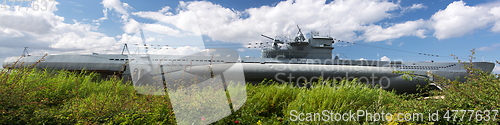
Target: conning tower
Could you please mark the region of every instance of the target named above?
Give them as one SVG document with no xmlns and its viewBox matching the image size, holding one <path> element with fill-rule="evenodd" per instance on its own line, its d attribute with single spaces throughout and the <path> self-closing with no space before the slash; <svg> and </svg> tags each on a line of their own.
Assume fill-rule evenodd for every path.
<svg viewBox="0 0 500 125">
<path fill-rule="evenodd" d="M 296 37 L 293 39 L 278 40 L 264 35 L 263 36 L 274 41 L 272 47 L 263 48 L 261 52 L 261 58 L 284 58 L 289 59 L 296 58 L 319 59 L 332 59 L 332 50 L 334 49 L 333 45 L 334 41 L 332 37 L 326 36 L 319 36 L 319 32 L 311 31 L 311 37 L 308 39 L 306 39 L 301 31 L 301 29 L 297 26 L 299 30 Z"/>
</svg>

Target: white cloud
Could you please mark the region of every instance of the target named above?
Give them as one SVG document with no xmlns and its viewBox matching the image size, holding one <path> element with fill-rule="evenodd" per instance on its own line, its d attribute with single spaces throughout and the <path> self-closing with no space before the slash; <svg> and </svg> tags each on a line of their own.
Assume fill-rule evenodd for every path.
<svg viewBox="0 0 500 125">
<path fill-rule="evenodd" d="M 489 13 L 494 15 L 494 17 L 493 17 L 495 21 L 495 23 L 492 29 L 491 30 L 491 31 L 496 32 L 500 32 L 500 7 L 495 7 L 491 9 Z"/>
<path fill-rule="evenodd" d="M 165 23 L 159 22 L 153 24 L 145 23 L 141 23 L 132 18 L 129 17 L 129 13 L 127 10 L 134 9 L 130 5 L 126 3 L 122 3 L 121 1 L 117 0 L 104 0 L 102 3 L 105 9 L 111 9 L 115 10 L 122 19 L 123 26 L 122 29 L 126 34 L 122 35 L 122 40 L 120 40 L 120 43 L 131 43 L 129 42 L 138 43 L 142 44 L 142 40 L 137 39 L 141 37 L 136 35 L 137 36 L 131 37 L 127 34 L 135 34 L 139 33 L 140 28 L 145 32 L 144 35 L 153 37 L 152 33 L 156 39 L 150 39 L 145 42 L 161 42 L 155 44 L 172 44 L 171 42 L 178 40 L 182 40 L 188 43 L 192 43 L 192 41 L 198 41 L 193 39 L 193 36 L 188 36 L 191 35 L 199 35 L 194 37 L 199 37 L 201 40 L 201 36 L 199 34 L 198 24 L 196 21 L 196 15 L 193 14 L 189 15 L 192 18 L 187 18 L 187 20 L 179 20 L 180 22 L 184 22 L 186 23 L 185 27 L 188 27 L 192 29 L 192 31 L 198 31 L 198 33 L 194 32 L 186 32 L 181 30 L 175 29 Z M 168 11 L 171 8 L 167 6 L 158 11 L 162 14 L 170 15 Z M 204 45 L 199 43 L 193 44 L 191 45 Z M 188 38 L 191 37 L 190 41 L 182 38 Z M 168 39 L 170 41 L 164 41 Z M 162 39 L 164 37 L 167 39 Z M 129 39 L 133 37 L 134 39 Z M 130 42 L 129 40 L 134 40 Z"/>
<path fill-rule="evenodd" d="M 127 3 L 122 3 L 123 7 L 126 9 L 134 9 Z"/>
<path fill-rule="evenodd" d="M 478 51 L 491 51 L 495 50 L 500 47 L 500 43 L 496 43 L 498 44 L 494 44 L 491 46 L 486 46 L 478 48 Z"/>
<path fill-rule="evenodd" d="M 54 3 L 54 6 L 51 11 L 34 11 L 29 8 L 27 12 L 25 7 L 20 8 L 24 11 L 16 11 L 0 12 L 0 35 L 0 41 L 5 47 L 16 48 L 28 46 L 36 51 L 44 50 L 45 51 L 51 51 L 55 49 L 86 49 L 98 47 L 115 45 L 116 41 L 113 37 L 108 37 L 102 33 L 96 32 L 97 28 L 98 27 L 87 24 L 83 24 L 74 20 L 75 24 L 68 24 L 63 22 L 65 18 L 54 14 L 54 11 L 57 11 L 57 3 Z"/>
<path fill-rule="evenodd" d="M 157 40 L 153 37 L 148 37 L 150 38 L 146 38 L 145 41 L 148 42 L 154 41 Z"/>
<path fill-rule="evenodd" d="M 103 0 L 101 3 L 106 11 L 105 14 L 106 19 L 107 17 L 107 10 L 113 10 L 119 14 L 121 19 L 122 19 L 122 23 L 125 25 L 121 28 L 126 32 L 124 33 L 136 33 L 142 28 L 140 23 L 135 20 L 131 18 L 129 18 L 129 11 L 128 13 L 127 9 L 132 9 L 132 7 L 127 3 L 123 3 L 119 0 Z"/>
<path fill-rule="evenodd" d="M 394 10 L 399 9 L 399 5 L 391 2 L 372 0 L 351 0 L 347 1 L 341 0 L 325 4 L 326 0 L 297 0 L 295 1 L 290 0 L 281 2 L 272 7 L 268 6 L 264 6 L 256 8 L 250 8 L 243 11 L 236 11 L 210 2 L 204 1 L 180 2 L 178 12 L 178 14 L 173 14 L 165 11 L 171 8 L 167 6 L 156 12 L 136 12 L 131 14 L 142 17 L 153 19 L 162 22 L 171 24 L 180 29 L 193 32 L 200 30 L 191 28 L 193 24 L 199 24 L 202 34 L 205 34 L 213 39 L 228 42 L 239 42 L 244 43 L 261 41 L 260 34 L 277 35 L 287 35 L 294 34 L 297 30 L 295 25 L 300 25 L 304 32 L 315 29 L 321 31 L 326 32 L 330 29 L 330 34 L 339 38 L 350 41 L 357 39 L 355 31 L 361 31 L 365 30 L 364 25 L 369 25 L 391 16 L 389 12 Z M 360 8 L 368 8 L 366 9 L 358 9 Z"/>
<path fill-rule="evenodd" d="M 402 46 L 404 43 L 403 42 L 398 45 L 398 46 Z"/>
<path fill-rule="evenodd" d="M 99 25 L 99 22 L 101 22 L 108 19 L 108 14 L 107 10 L 109 10 L 105 8 L 104 10 L 103 8 L 103 12 L 104 16 L 96 20 L 91 20 L 93 21 L 95 25 Z"/>
<path fill-rule="evenodd" d="M 120 17 L 124 20 L 122 21 L 127 21 L 127 20 L 129 16 L 128 12 L 127 12 L 126 8 L 131 7 L 128 4 L 124 3 L 122 4 L 120 0 L 103 0 L 101 3 L 105 8 L 106 9 L 112 10 L 113 9 L 117 12 L 123 15 Z"/>
<path fill-rule="evenodd" d="M 1 43 L 10 42 L 22 42 L 35 46 L 47 46 L 43 49 L 60 48 L 71 48 L 78 49 L 120 45 L 124 43 L 142 43 L 141 37 L 128 35 L 132 33 L 137 33 L 139 29 L 169 36 L 180 36 L 205 34 L 214 40 L 243 43 L 263 41 L 259 34 L 266 34 L 272 36 L 290 35 L 297 32 L 296 25 L 300 25 L 304 33 L 314 29 L 323 32 L 330 31 L 330 35 L 346 41 L 363 41 L 370 42 L 390 40 L 406 36 L 414 36 L 425 39 L 427 33 L 434 31 L 434 36 L 440 39 L 462 36 L 473 32 L 478 29 L 492 27 L 491 32 L 500 32 L 500 7 L 487 5 L 468 6 L 462 1 L 453 2 L 445 9 L 435 13 L 429 20 L 421 19 L 383 26 L 378 25 L 383 19 L 393 18 L 392 11 L 397 10 L 407 11 L 427 8 L 422 4 L 414 4 L 408 7 L 400 7 L 399 2 L 390 2 L 383 0 L 339 0 L 328 3 L 324 0 L 291 0 L 279 2 L 274 6 L 264 6 L 238 11 L 205 1 L 180 2 L 175 14 L 171 13 L 171 7 L 166 6 L 154 12 L 128 12 L 134 10 L 132 6 L 119 0 L 102 0 L 104 16 L 92 21 L 92 25 L 78 22 L 71 24 L 64 23 L 65 18 L 52 13 L 57 11 L 57 7 L 50 11 L 12 11 L 6 12 L 0 9 L 0 39 Z M 115 37 L 109 37 L 102 33 L 97 32 L 98 25 L 108 18 L 109 9 L 115 11 L 112 15 L 119 15 L 123 24 L 122 30 L 126 33 Z M 130 17 L 129 14 L 156 20 L 160 22 L 155 24 L 140 23 Z M 161 37 L 152 36 L 146 41 L 160 41 Z M 493 46 L 478 48 L 482 51 L 497 49 Z M 391 40 L 386 42 L 392 44 Z"/>
<path fill-rule="evenodd" d="M 180 34 L 180 31 L 176 30 L 173 29 L 167 26 L 166 26 L 159 24 L 144 24 L 142 27 L 143 30 L 151 31 L 156 33 L 163 34 L 171 36 L 182 36 L 182 34 Z"/>
<path fill-rule="evenodd" d="M 171 8 L 167 6 L 156 12 L 139 12 L 131 13 L 134 15 L 155 20 L 173 25 L 182 30 L 194 32 L 199 31 L 213 39 L 228 42 L 237 42 L 244 43 L 262 41 L 257 37 L 261 34 L 276 35 L 278 36 L 294 34 L 297 30 L 295 25 L 300 25 L 304 32 L 312 30 L 317 30 L 325 32 L 329 31 L 330 35 L 344 40 L 351 41 L 363 40 L 367 42 L 383 41 L 398 38 L 405 36 L 415 36 L 421 38 L 427 38 L 426 34 L 430 31 L 435 31 L 434 36 L 439 39 L 443 39 L 453 37 L 458 37 L 472 32 L 476 29 L 489 27 L 488 24 L 495 23 L 491 31 L 496 32 L 500 31 L 500 11 L 500 7 L 493 8 L 482 6 L 466 6 L 463 1 L 459 1 L 449 4 L 447 8 L 436 13 L 428 20 L 421 19 L 417 20 L 394 24 L 386 28 L 375 24 L 380 21 L 387 18 L 391 18 L 391 11 L 402 9 L 402 12 L 427 8 L 426 6 L 421 3 L 406 7 L 399 7 L 398 3 L 384 1 L 368 0 L 341 0 L 328 3 L 324 0 L 290 0 L 281 2 L 273 6 L 263 6 L 256 8 L 250 8 L 243 11 L 238 11 L 205 1 L 179 2 L 178 15 L 168 12 Z M 200 29 L 192 28 L 192 24 L 199 24 Z M 354 32 L 364 32 L 360 37 Z"/>
<path fill-rule="evenodd" d="M 68 32 L 61 35 L 59 35 L 58 41 L 51 45 L 50 46 L 50 47 L 55 48 L 65 48 L 63 49 L 70 48 L 81 48 L 79 49 L 88 48 L 98 47 L 109 46 L 114 46 L 115 40 L 113 37 L 108 37 L 103 34 L 99 33 L 92 33 L 91 31 L 89 35 L 82 35 L 84 36 L 79 35 L 74 32 Z"/>
<path fill-rule="evenodd" d="M 194 32 L 199 31 L 213 39 L 228 42 L 237 42 L 244 43 L 262 41 L 257 37 L 261 34 L 265 34 L 277 36 L 294 34 L 297 30 L 295 25 L 300 25 L 304 32 L 312 30 L 318 30 L 324 32 L 329 31 L 329 34 L 338 38 L 348 41 L 356 41 L 363 40 L 367 42 L 383 41 L 398 38 L 405 36 L 415 36 L 421 38 L 427 38 L 426 34 L 430 31 L 434 31 L 434 36 L 439 39 L 444 39 L 454 37 L 459 37 L 472 32 L 477 29 L 489 27 L 489 24 L 495 23 L 491 31 L 496 32 L 500 32 L 500 7 L 482 6 L 483 5 L 471 6 L 466 6 L 463 1 L 459 1 L 449 4 L 447 8 L 436 13 L 428 20 L 421 19 L 417 20 L 394 24 L 386 28 L 375 24 L 386 18 L 392 18 L 391 12 L 400 8 L 403 12 L 428 8 L 421 3 L 406 7 L 400 7 L 399 2 L 393 3 L 393 2 L 373 0 L 341 0 L 328 3 L 324 0 L 288 0 L 277 3 L 275 6 L 264 6 L 238 11 L 205 1 L 180 2 L 177 15 L 167 11 L 171 9 L 167 6 L 155 12 L 134 12 L 133 15 L 151 19 L 170 24 L 181 30 Z M 192 24 L 199 24 L 199 29 L 193 28 Z M 365 33 L 360 36 L 355 32 L 360 32 Z"/>
<path fill-rule="evenodd" d="M 388 45 L 392 45 L 392 41 L 389 40 L 389 41 L 384 42 Z"/>
<path fill-rule="evenodd" d="M 436 13 L 428 20 L 421 19 L 397 24 L 386 28 L 373 24 L 391 16 L 390 11 L 399 9 L 397 3 L 367 0 L 335 1 L 325 4 L 324 0 L 311 1 L 305 0 L 299 0 L 295 1 L 290 0 L 281 2 L 273 6 L 264 6 L 256 8 L 250 8 L 243 11 L 237 11 L 206 1 L 180 2 L 177 15 L 167 12 L 171 7 L 165 7 L 156 12 L 137 12 L 132 14 L 142 17 L 148 18 L 171 24 L 182 30 L 193 31 L 197 29 L 191 29 L 191 25 L 199 22 L 200 28 L 203 34 L 207 35 L 215 40 L 230 42 L 241 42 L 243 43 L 261 41 L 255 37 L 261 34 L 284 35 L 294 34 L 296 31 L 295 25 L 301 25 L 303 31 L 309 31 L 314 29 L 326 31 L 329 30 L 331 35 L 348 41 L 359 40 L 363 40 L 367 42 L 382 41 L 407 36 L 415 36 L 421 38 L 425 38 L 429 30 L 435 30 L 434 36 L 439 39 L 443 39 L 453 37 L 458 37 L 474 31 L 475 29 L 488 27 L 488 23 L 492 23 L 494 16 L 500 9 L 492 9 L 480 6 L 466 6 L 463 1 L 453 2 L 447 8 Z M 428 8 L 424 5 L 421 3 L 407 7 L 403 7 L 401 11 L 407 11 Z M 499 21 L 491 31 L 500 31 L 500 14 L 498 15 Z M 361 36 L 357 36 L 355 31 L 361 31 L 365 33 Z"/>
<path fill-rule="evenodd" d="M 408 21 L 404 23 L 394 25 L 384 29 L 380 26 L 378 25 L 374 25 L 368 26 L 365 32 L 364 37 L 366 38 L 365 41 L 369 42 L 378 41 L 382 41 L 384 40 L 398 38 L 402 36 L 416 36 L 420 38 L 426 38 L 425 34 L 427 30 L 422 28 L 426 26 L 426 22 L 422 19 L 414 21 Z"/>
<path fill-rule="evenodd" d="M 431 17 L 430 21 L 432 21 L 432 25 L 435 30 L 434 36 L 439 39 L 442 39 L 454 37 L 459 37 L 464 35 L 473 33 L 476 29 L 480 29 L 485 28 L 489 26 L 488 24 L 495 21 L 494 15 L 490 13 L 493 9 L 482 6 L 469 6 L 465 5 L 465 2 L 461 1 L 455 1 L 447 6 L 446 10 L 441 10 L 437 12 Z M 495 27 L 492 31 L 496 31 Z M 499 19 L 496 20 L 500 21 Z"/>
<path fill-rule="evenodd" d="M 168 12 L 168 10 L 172 9 L 168 6 L 163 7 L 161 10 L 160 10 L 157 12 L 164 13 Z"/>
<path fill-rule="evenodd" d="M 422 4 L 424 3 L 421 3 L 417 4 L 413 4 L 409 9 L 409 10 L 413 10 L 418 9 L 426 8 L 428 7 Z"/>
<path fill-rule="evenodd" d="M 239 48 L 238 51 L 243 52 L 246 50 L 242 48 Z"/>
<path fill-rule="evenodd" d="M 124 22 L 123 31 L 124 29 L 125 33 L 135 33 L 139 32 L 140 27 L 141 29 L 141 24 L 135 20 L 133 19 L 128 19 L 128 22 Z"/>
<path fill-rule="evenodd" d="M 10 29 L 22 32 L 36 34 L 46 34 L 50 33 L 53 28 L 58 24 L 64 20 L 64 18 L 59 16 L 54 15 L 52 12 L 46 11 L 35 11 L 30 10 L 26 11 L 16 11 L 4 12 L 0 12 L 0 27 L 6 29 Z"/>
<path fill-rule="evenodd" d="M 7 28 L 0 28 L 0 34 L 1 34 L 0 36 L 5 37 L 21 37 L 25 35 L 23 34 L 19 31 L 13 29 Z"/>
<path fill-rule="evenodd" d="M 424 3 L 420 3 L 418 4 L 413 4 L 412 6 L 404 7 L 403 8 L 401 12 L 402 13 L 408 12 L 409 11 L 413 11 L 414 10 L 427 8 L 428 7 L 422 4 Z"/>
<path fill-rule="evenodd" d="M 140 36 L 136 34 L 137 35 L 130 35 L 125 33 L 120 36 L 119 37 L 121 38 L 118 43 L 127 43 L 140 44 L 142 45 L 143 43 L 141 42 L 143 42 L 141 37 Z"/>
<path fill-rule="evenodd" d="M 390 61 L 390 58 L 389 58 L 385 56 L 383 56 L 382 58 L 381 56 L 381 61 Z"/>
</svg>

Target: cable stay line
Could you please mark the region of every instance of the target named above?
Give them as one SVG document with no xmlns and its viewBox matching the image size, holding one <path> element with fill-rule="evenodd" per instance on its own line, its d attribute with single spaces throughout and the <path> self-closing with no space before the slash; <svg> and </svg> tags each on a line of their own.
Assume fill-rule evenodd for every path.
<svg viewBox="0 0 500 125">
<path fill-rule="evenodd" d="M 351 42 L 347 42 L 339 40 L 336 40 L 332 41 L 332 43 L 336 41 L 337 42 L 350 43 L 348 44 L 359 45 L 369 47 L 377 48 L 382 49 L 395 51 L 408 53 L 421 55 L 423 54 L 424 56 L 428 56 L 439 57 L 439 55 L 437 54 L 428 54 L 419 52 L 415 52 L 403 50 L 389 48 L 376 46 L 363 44 Z M 446 58 L 453 58 L 451 57 L 443 56 Z M 443 57 L 442 55 L 441 57 Z"/>
</svg>

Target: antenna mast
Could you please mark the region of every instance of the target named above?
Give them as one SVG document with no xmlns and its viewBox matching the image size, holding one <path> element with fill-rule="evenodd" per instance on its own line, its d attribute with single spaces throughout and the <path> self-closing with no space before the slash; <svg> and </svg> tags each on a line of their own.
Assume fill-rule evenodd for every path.
<svg viewBox="0 0 500 125">
<path fill-rule="evenodd" d="M 23 52 L 21 56 L 23 57 L 30 56 L 27 49 L 29 47 L 25 47 Z"/>
<path fill-rule="evenodd" d="M 122 50 L 122 54 L 121 54 L 122 56 L 125 50 L 125 47 L 129 55 L 130 55 L 129 49 L 127 44 L 125 42 L 123 49 Z"/>
<path fill-rule="evenodd" d="M 143 41 L 144 46 L 146 46 L 146 43 L 144 35 L 142 29 L 140 29 L 141 37 Z M 147 55 L 148 53 L 147 54 L 148 51 L 148 47 L 145 47 L 145 51 Z"/>
</svg>

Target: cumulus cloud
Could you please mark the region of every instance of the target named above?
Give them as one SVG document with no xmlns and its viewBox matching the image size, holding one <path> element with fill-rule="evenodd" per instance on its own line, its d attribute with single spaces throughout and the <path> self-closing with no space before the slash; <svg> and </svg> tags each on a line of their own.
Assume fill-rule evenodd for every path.
<svg viewBox="0 0 500 125">
<path fill-rule="evenodd" d="M 181 36 L 183 35 L 179 32 L 181 31 L 175 30 L 173 29 L 167 26 L 166 26 L 159 24 L 144 24 L 142 27 L 143 30 L 146 30 L 151 31 L 157 33 L 163 34 L 171 36 Z"/>
<path fill-rule="evenodd" d="M 381 56 L 381 61 L 390 61 L 390 58 L 386 57 L 388 56 L 383 56 L 382 58 Z"/>
<path fill-rule="evenodd" d="M 96 20 L 92 20 L 93 24 L 99 26 L 100 25 L 100 21 L 101 22 L 108 19 L 108 14 L 107 10 L 109 10 L 105 8 L 104 10 L 103 8 L 103 12 L 104 16 Z"/>
<path fill-rule="evenodd" d="M 491 46 L 486 46 L 478 48 L 478 51 L 491 51 L 495 50 L 500 47 L 500 43 L 496 43 L 498 44 L 494 44 Z"/>
<path fill-rule="evenodd" d="M 412 6 L 404 7 L 403 8 L 401 12 L 402 13 L 408 12 L 409 11 L 413 11 L 414 10 L 427 8 L 428 7 L 422 4 L 424 3 L 420 3 L 418 4 L 413 4 Z"/>
<path fill-rule="evenodd" d="M 329 31 L 329 35 L 348 41 L 356 41 L 363 40 L 367 42 L 383 41 L 408 36 L 413 36 L 421 38 L 427 38 L 426 34 L 430 32 L 434 32 L 434 36 L 439 39 L 444 39 L 454 37 L 459 37 L 471 33 L 476 29 L 485 28 L 494 22 L 495 24 L 491 31 L 496 32 L 500 31 L 500 7 L 476 5 L 478 6 L 468 6 L 462 1 L 453 2 L 444 10 L 437 12 L 428 19 L 421 19 L 393 24 L 387 27 L 375 24 L 382 20 L 394 17 L 390 12 L 401 9 L 401 13 L 426 8 L 428 7 L 421 3 L 406 7 L 400 7 L 399 2 L 395 3 L 386 1 L 368 0 L 343 0 L 333 1 L 328 3 L 324 0 L 289 0 L 280 2 L 273 6 L 264 6 L 238 11 L 205 1 L 180 2 L 176 14 L 167 11 L 171 9 L 167 6 L 157 11 L 137 12 L 131 14 L 141 17 L 147 18 L 174 25 L 177 28 L 187 31 L 200 31 L 214 40 L 218 40 L 228 42 L 239 42 L 244 43 L 262 41 L 257 37 L 261 34 L 266 34 L 275 36 L 288 35 L 293 34 L 297 32 L 296 25 L 300 25 L 303 31 L 307 32 L 312 30 Z M 201 28 L 197 29 L 192 28 L 192 24 L 198 24 Z M 361 35 L 355 33 L 361 31 Z"/>
<path fill-rule="evenodd" d="M 37 11 L 29 10 L 27 11 L 19 11 L 1 12 L 0 10 L 0 28 L 5 29 L 9 29 L 14 32 L 16 31 L 25 33 L 38 34 L 46 34 L 51 33 L 54 28 L 64 20 L 64 18 L 59 16 L 54 15 L 52 12 L 48 11 Z"/>
<path fill-rule="evenodd" d="M 133 19 L 128 19 L 128 22 L 124 22 L 123 31 L 126 33 L 134 33 L 139 32 L 139 30 L 141 27 L 141 23 L 140 23 Z"/>
<path fill-rule="evenodd" d="M 498 11 L 495 9 L 499 7 L 490 8 L 483 6 L 467 6 L 465 2 L 461 1 L 455 1 L 447 6 L 446 10 L 441 10 L 437 12 L 432 16 L 430 20 L 435 31 L 434 36 L 439 39 L 442 39 L 454 37 L 459 37 L 464 35 L 473 33 L 476 29 L 480 29 L 488 27 L 491 22 L 499 21 L 500 14 L 495 15 L 493 11 Z M 497 32 L 496 28 L 497 23 L 492 30 Z"/>
<path fill-rule="evenodd" d="M 5 47 L 18 48 L 29 45 L 30 48 L 35 49 L 47 50 L 62 49 L 80 49 L 98 47 L 112 45 L 116 42 L 113 37 L 109 37 L 102 33 L 96 32 L 97 28 L 98 27 L 87 24 L 83 24 L 76 21 L 72 24 L 64 23 L 65 18 L 54 14 L 54 11 L 57 11 L 57 3 L 54 3 L 54 6 L 51 11 L 35 11 L 30 8 L 26 11 L 26 7 L 21 7 L 22 11 L 16 11 L 0 12 L 0 32 L 1 36 L 0 41 Z M 49 5 L 53 3 L 49 3 Z"/>
<path fill-rule="evenodd" d="M 495 23 L 492 29 L 491 30 L 491 31 L 496 32 L 500 32 L 500 7 L 494 7 L 490 10 L 490 14 L 493 14 L 494 16 Z"/>
<path fill-rule="evenodd" d="M 213 39 L 228 42 L 240 42 L 244 43 L 261 41 L 259 34 L 279 35 L 277 36 L 294 34 L 297 30 L 296 25 L 300 25 L 304 32 L 312 30 L 328 31 L 330 29 L 330 34 L 339 38 L 347 40 L 353 40 L 359 38 L 354 31 L 362 31 L 366 29 L 365 25 L 370 25 L 391 16 L 390 11 L 399 9 L 399 5 L 395 3 L 385 1 L 365 0 L 341 0 L 328 3 L 324 0 L 289 0 L 280 2 L 274 6 L 263 6 L 256 8 L 250 8 L 243 11 L 238 11 L 205 1 L 180 2 L 177 15 L 165 11 L 171 7 L 165 7 L 158 11 L 154 12 L 139 12 L 131 13 L 134 15 L 159 21 L 171 24 L 182 30 L 195 31 L 198 29 L 191 29 L 192 25 L 198 22 L 200 27 L 199 31 Z M 367 9 L 358 9 L 360 8 L 369 8 Z"/>
<path fill-rule="evenodd" d="M 145 32 L 150 31 L 149 33 L 157 34 L 165 36 L 181 37 L 185 37 L 189 35 L 198 34 L 200 33 L 191 33 L 193 32 L 188 33 L 175 29 L 170 26 L 165 25 L 165 23 L 156 23 L 152 24 L 146 23 L 141 23 L 132 18 L 130 18 L 128 10 L 130 10 L 134 8 L 127 3 L 123 3 L 119 0 L 102 0 L 104 1 L 100 3 L 104 6 L 105 10 L 113 10 L 119 14 L 122 19 L 123 26 L 122 27 L 122 28 L 126 35 L 131 34 L 135 34 L 141 32 L 138 30 L 142 29 Z M 182 22 L 188 22 L 185 27 L 189 27 L 195 30 L 200 30 L 196 27 L 198 27 L 198 23 L 196 21 L 195 14 L 191 14 L 189 15 L 194 17 L 190 18 L 187 18 L 190 20 L 178 20 Z M 171 13 L 167 11 L 170 10 L 170 7 L 166 6 L 157 12 L 164 14 L 171 14 Z M 123 40 L 119 40 L 122 42 L 127 41 L 127 37 L 126 40 L 122 41 Z M 146 42 L 150 42 L 151 40 L 150 41 L 146 40 Z M 106 15 L 105 13 L 105 17 L 107 17 Z M 162 39 L 158 39 L 156 40 L 160 40 Z M 168 20 L 171 21 L 173 20 Z M 144 34 L 147 35 L 149 34 Z"/>
<path fill-rule="evenodd" d="M 122 21 L 127 21 L 128 17 L 129 17 L 129 13 L 127 12 L 126 8 L 131 8 L 127 3 L 123 3 L 119 0 L 104 0 L 100 3 L 106 8 L 104 9 L 113 10 L 114 10 L 119 13 L 123 15 L 120 17 L 124 20 Z"/>
<path fill-rule="evenodd" d="M 8 37 L 6 36 L 13 37 L 21 37 L 25 35 L 20 32 L 20 31 L 8 28 L 0 28 L 0 33 L 2 37 Z"/>
<path fill-rule="evenodd" d="M 156 11 L 143 11 L 129 12 L 134 10 L 133 5 L 116 0 L 102 0 L 103 17 L 93 20 L 91 24 L 83 24 L 77 21 L 73 24 L 64 23 L 65 18 L 54 14 L 57 8 L 55 4 L 53 11 L 13 11 L 5 12 L 1 8 L 0 10 L 0 26 L 0 42 L 10 47 L 20 47 L 24 45 L 33 45 L 45 50 L 57 48 L 80 49 L 122 45 L 124 43 L 142 43 L 141 37 L 129 35 L 130 33 L 138 33 L 138 29 L 168 36 L 180 37 L 190 35 L 200 36 L 205 35 L 213 40 L 243 43 L 263 41 L 259 34 L 265 34 L 271 36 L 277 36 L 294 34 L 298 31 L 295 25 L 299 25 L 304 33 L 314 30 L 325 32 L 330 31 L 329 35 L 347 41 L 363 41 L 367 42 L 386 41 L 392 44 L 390 40 L 406 36 L 412 36 L 426 39 L 428 33 L 434 32 L 433 36 L 439 39 L 458 37 L 472 33 L 478 29 L 491 28 L 490 32 L 500 32 L 500 6 L 496 5 L 486 4 L 471 6 L 467 5 L 462 1 L 457 1 L 450 4 L 443 10 L 438 11 L 428 19 L 421 19 L 392 24 L 385 26 L 378 25 L 385 19 L 394 18 L 393 11 L 400 10 L 405 12 L 427 8 L 422 4 L 416 4 L 406 7 L 401 7 L 398 2 L 391 2 L 384 0 L 338 0 L 330 2 L 323 0 L 292 0 L 282 1 L 272 6 L 262 6 L 239 11 L 206 1 L 200 1 L 180 2 L 176 9 L 166 6 Z M 125 33 L 116 37 L 110 37 L 96 31 L 102 21 L 107 20 L 110 12 L 121 17 L 122 29 Z M 150 24 L 139 22 L 130 17 L 130 14 L 141 17 L 155 20 L 161 23 Z M 494 46 L 478 48 L 481 51 L 493 50 L 497 48 L 496 43 Z M 155 36 L 147 36 L 148 41 L 158 41 L 163 38 Z"/>
<path fill-rule="evenodd" d="M 388 45 L 392 45 L 392 41 L 389 40 L 389 41 L 384 42 Z"/>
<path fill-rule="evenodd" d="M 129 11 L 128 13 L 127 9 L 132 9 L 132 7 L 127 3 L 123 3 L 119 0 L 104 0 L 100 3 L 102 4 L 104 8 L 103 13 L 104 11 L 104 17 L 103 17 L 98 20 L 93 20 L 96 22 L 97 22 L 108 19 L 107 18 L 107 14 L 108 10 L 114 10 L 119 15 L 122 20 L 121 22 L 125 25 L 121 28 L 126 32 L 124 33 L 134 33 L 138 32 L 141 27 L 141 24 L 135 20 L 131 18 L 129 18 L 130 16 Z"/>
<path fill-rule="evenodd" d="M 368 26 L 368 27 L 365 32 L 364 37 L 366 38 L 365 41 L 369 42 L 378 41 L 382 41 L 384 40 L 398 38 L 402 36 L 415 36 L 421 38 L 426 38 L 425 33 L 428 31 L 422 27 L 425 27 L 426 23 L 427 22 L 422 19 L 414 21 L 408 21 L 404 23 L 394 25 L 389 27 L 385 29 L 378 25 L 374 25 Z"/>
<path fill-rule="evenodd" d="M 237 51 L 243 52 L 246 50 L 242 48 L 240 48 L 236 50 L 239 50 Z"/>
</svg>

